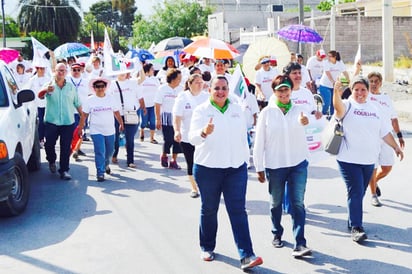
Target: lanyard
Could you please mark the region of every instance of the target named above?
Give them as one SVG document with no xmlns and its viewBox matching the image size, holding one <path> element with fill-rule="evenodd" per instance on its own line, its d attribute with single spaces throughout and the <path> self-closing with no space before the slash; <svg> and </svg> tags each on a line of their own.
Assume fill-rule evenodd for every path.
<svg viewBox="0 0 412 274">
<path fill-rule="evenodd" d="M 78 88 L 80 85 L 83 79 L 81 78 L 79 82 L 76 84 L 73 79 L 74 78 L 70 77 L 71 81 L 72 82 L 76 89 L 77 91 L 78 89 Z"/>
</svg>

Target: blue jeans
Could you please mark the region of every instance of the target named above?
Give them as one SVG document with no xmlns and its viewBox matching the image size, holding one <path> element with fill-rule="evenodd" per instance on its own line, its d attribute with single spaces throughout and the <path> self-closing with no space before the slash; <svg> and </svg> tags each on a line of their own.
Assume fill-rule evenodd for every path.
<svg viewBox="0 0 412 274">
<path fill-rule="evenodd" d="M 320 85 L 319 90 L 319 92 L 324 102 L 322 110 L 323 115 L 327 115 L 329 110 L 329 114 L 332 116 L 334 113 L 334 107 L 332 102 L 333 94 L 333 88 L 329 88 L 325 86 Z"/>
<path fill-rule="evenodd" d="M 138 110 L 138 115 L 140 115 L 141 119 L 141 123 L 140 128 L 143 129 L 147 127 L 151 130 L 155 130 L 156 129 L 155 116 L 155 108 L 154 106 L 152 107 L 146 107 L 147 113 L 146 115 L 143 114 L 143 110 L 141 109 Z"/>
<path fill-rule="evenodd" d="M 43 106 L 42 108 L 38 107 L 38 116 L 39 122 L 38 127 L 39 141 L 44 141 L 45 137 L 45 128 L 44 119 L 45 113 L 45 109 Z"/>
<path fill-rule="evenodd" d="M 302 245 L 306 245 L 306 240 L 304 236 L 304 230 L 306 213 L 305 211 L 304 200 L 307 178 L 307 172 L 308 162 L 305 160 L 295 166 L 275 169 L 266 169 L 266 174 L 269 184 L 269 192 L 271 196 L 271 207 L 272 233 L 277 236 L 282 236 L 284 230 L 281 225 L 282 209 L 282 202 L 284 198 L 285 188 L 286 181 L 288 185 L 288 191 L 290 202 L 290 212 L 293 223 L 293 232 L 295 240 L 295 247 Z"/>
<path fill-rule="evenodd" d="M 60 138 L 60 160 L 59 158 L 60 169 L 57 171 L 60 173 L 64 172 L 69 171 L 69 164 L 71 149 L 71 143 L 75 126 L 74 124 L 68 125 L 57 126 L 57 125 L 46 122 L 45 125 L 45 136 L 46 140 L 45 145 L 46 158 L 49 163 L 55 163 L 57 156 L 55 148 L 56 143 L 58 138 Z"/>
<path fill-rule="evenodd" d="M 193 171 L 194 177 L 199 187 L 201 200 L 200 225 L 199 230 L 200 244 L 202 251 L 214 251 L 216 244 L 216 238 L 218 223 L 218 210 L 222 193 L 223 195 L 227 211 L 230 221 L 235 242 L 237 246 L 238 252 L 241 259 L 254 255 L 249 229 L 247 213 L 245 208 L 247 183 L 247 166 L 245 162 L 240 168 L 209 168 L 198 164 L 194 164 Z"/>
<path fill-rule="evenodd" d="M 114 139 L 115 135 L 113 134 L 114 135 L 105 136 L 101 134 L 92 134 L 91 137 L 93 142 L 94 148 L 95 160 L 95 164 L 97 172 L 97 176 L 99 176 L 104 175 L 106 166 L 108 166 L 114 150 Z"/>
<path fill-rule="evenodd" d="M 124 131 L 126 142 L 127 164 L 128 165 L 132 163 L 134 163 L 134 138 L 139 126 L 138 124 L 124 124 Z M 120 136 L 119 128 L 119 124 L 117 120 L 115 118 L 115 139 L 113 157 L 117 157 L 119 150 L 119 134 Z M 122 116 L 123 121 L 124 121 L 124 117 Z"/>
<path fill-rule="evenodd" d="M 374 169 L 374 164 L 368 165 L 364 165 L 337 161 L 338 163 L 341 174 L 346 185 L 347 193 L 347 200 L 349 219 L 349 227 L 362 227 L 363 217 L 363 200 L 365 192 L 367 188 Z"/>
</svg>

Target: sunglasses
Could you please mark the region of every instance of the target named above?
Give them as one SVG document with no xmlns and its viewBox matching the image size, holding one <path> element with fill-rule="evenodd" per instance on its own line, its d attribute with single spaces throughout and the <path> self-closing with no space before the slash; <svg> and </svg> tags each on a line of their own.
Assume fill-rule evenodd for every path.
<svg viewBox="0 0 412 274">
<path fill-rule="evenodd" d="M 80 72 L 82 70 L 80 69 L 72 69 L 73 72 Z"/>
<path fill-rule="evenodd" d="M 98 89 L 103 88 L 107 87 L 106 86 L 105 84 L 97 84 L 99 85 L 94 85 L 94 88 Z"/>
</svg>

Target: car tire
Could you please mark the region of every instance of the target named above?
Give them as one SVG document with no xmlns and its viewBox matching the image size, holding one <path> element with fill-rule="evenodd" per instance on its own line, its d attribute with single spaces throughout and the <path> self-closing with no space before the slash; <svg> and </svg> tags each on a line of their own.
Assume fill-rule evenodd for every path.
<svg viewBox="0 0 412 274">
<path fill-rule="evenodd" d="M 40 170 L 41 166 L 41 159 L 40 144 L 38 131 L 36 125 L 36 129 L 33 143 L 32 150 L 30 157 L 27 164 L 27 167 L 29 171 L 36 171 Z"/>
<path fill-rule="evenodd" d="M 16 152 L 13 159 L 14 163 L 14 168 L 13 185 L 11 193 L 9 195 L 7 200 L 0 202 L 0 216 L 5 216 L 9 217 L 12 216 L 16 216 L 23 212 L 28 204 L 30 188 L 30 185 L 28 181 L 28 170 L 23 158 L 20 153 Z"/>
</svg>

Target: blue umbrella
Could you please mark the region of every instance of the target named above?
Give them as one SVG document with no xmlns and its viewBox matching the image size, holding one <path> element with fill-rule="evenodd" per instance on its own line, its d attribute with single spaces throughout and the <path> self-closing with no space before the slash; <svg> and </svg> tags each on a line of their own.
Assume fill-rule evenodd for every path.
<svg viewBox="0 0 412 274">
<path fill-rule="evenodd" d="M 54 50 L 55 57 L 58 58 L 65 58 L 73 56 L 77 56 L 89 53 L 90 49 L 86 46 L 80 43 L 76 43 L 72 42 L 74 43 L 66 43 L 58 47 Z"/>
<path fill-rule="evenodd" d="M 141 62 L 143 62 L 147 60 L 151 60 L 155 59 L 155 58 L 152 53 L 151 53 L 147 50 L 143 49 L 135 50 L 136 49 L 131 49 L 131 58 L 133 58 L 138 57 Z"/>
</svg>

